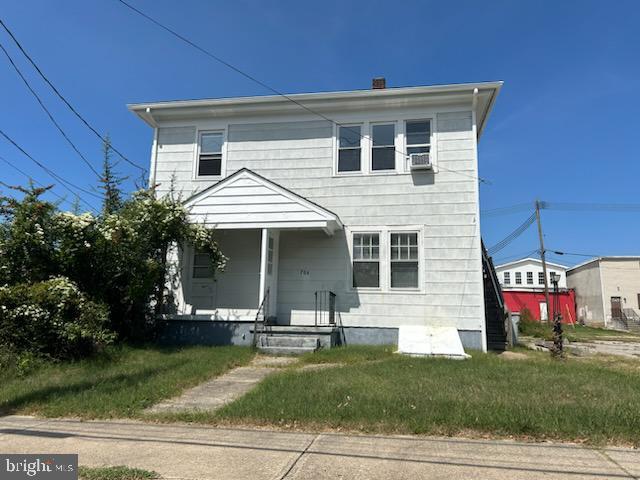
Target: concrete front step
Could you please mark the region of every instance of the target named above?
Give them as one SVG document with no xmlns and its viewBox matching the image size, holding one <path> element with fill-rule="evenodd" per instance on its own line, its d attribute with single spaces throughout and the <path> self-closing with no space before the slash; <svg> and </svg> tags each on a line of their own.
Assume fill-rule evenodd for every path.
<svg viewBox="0 0 640 480">
<path fill-rule="evenodd" d="M 282 335 L 264 334 L 260 336 L 260 346 L 287 347 L 309 347 L 315 349 L 319 347 L 320 342 L 318 336 L 290 335 Z"/>
<path fill-rule="evenodd" d="M 258 346 L 258 351 L 264 354 L 273 355 L 301 355 L 307 353 L 313 352 L 317 349 L 313 347 L 296 347 L 274 346 Z"/>
</svg>

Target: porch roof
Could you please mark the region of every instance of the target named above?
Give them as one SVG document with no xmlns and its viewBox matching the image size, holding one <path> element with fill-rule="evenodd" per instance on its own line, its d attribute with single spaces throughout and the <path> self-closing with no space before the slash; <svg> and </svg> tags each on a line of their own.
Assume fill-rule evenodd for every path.
<svg viewBox="0 0 640 480">
<path fill-rule="evenodd" d="M 194 195 L 185 201 L 191 221 L 215 228 L 226 229 L 249 229 L 264 228 L 287 229 L 322 229 L 329 235 L 343 227 L 339 217 L 334 213 L 307 199 L 248 169 L 244 168 L 217 183 Z"/>
</svg>

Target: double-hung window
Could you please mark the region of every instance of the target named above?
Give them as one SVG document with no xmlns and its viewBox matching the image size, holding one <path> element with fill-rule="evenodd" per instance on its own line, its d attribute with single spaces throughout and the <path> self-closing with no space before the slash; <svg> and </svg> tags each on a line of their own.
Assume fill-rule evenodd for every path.
<svg viewBox="0 0 640 480">
<path fill-rule="evenodd" d="M 213 274 L 210 255 L 206 253 L 199 250 L 195 250 L 193 260 L 193 269 L 192 277 L 196 279 L 211 278 Z"/>
<path fill-rule="evenodd" d="M 415 232 L 391 233 L 390 238 L 390 250 L 391 288 L 419 288 L 419 268 L 418 245 L 418 234 Z"/>
<path fill-rule="evenodd" d="M 350 126 L 339 126 L 338 151 L 338 166 L 337 170 L 339 173 L 348 172 L 357 172 L 361 171 L 361 141 L 362 137 L 360 124 Z"/>
<path fill-rule="evenodd" d="M 540 285 L 544 285 L 544 272 L 540 271 L 542 272 L 538 272 L 538 284 Z"/>
<path fill-rule="evenodd" d="M 430 154 L 431 144 L 431 122 L 428 120 L 412 120 L 405 123 L 406 152 L 408 156 L 413 153 L 426 153 Z"/>
<path fill-rule="evenodd" d="M 224 136 L 222 132 L 204 132 L 200 134 L 197 171 L 197 177 L 218 176 L 222 176 L 222 149 L 224 141 Z"/>
<path fill-rule="evenodd" d="M 373 124 L 371 130 L 372 138 L 371 167 L 371 171 L 395 170 L 395 124 Z"/>
<path fill-rule="evenodd" d="M 526 277 L 528 286 L 529 285 L 533 285 L 533 272 L 526 272 Z"/>
<path fill-rule="evenodd" d="M 517 285 L 521 285 L 522 283 L 522 277 L 521 272 L 515 272 L 515 284 Z"/>
<path fill-rule="evenodd" d="M 510 280 L 510 272 L 504 272 L 503 275 L 504 280 L 503 281 L 505 285 L 509 285 L 511 283 Z"/>
<path fill-rule="evenodd" d="M 379 233 L 354 233 L 353 238 L 353 282 L 352 284 L 354 288 L 363 287 L 378 288 L 380 285 L 380 237 Z"/>
</svg>

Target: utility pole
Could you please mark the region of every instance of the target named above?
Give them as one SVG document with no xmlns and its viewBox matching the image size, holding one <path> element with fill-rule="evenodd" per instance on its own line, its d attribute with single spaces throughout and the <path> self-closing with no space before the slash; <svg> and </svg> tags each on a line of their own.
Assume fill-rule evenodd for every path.
<svg viewBox="0 0 640 480">
<path fill-rule="evenodd" d="M 541 222 L 540 207 L 540 203 L 537 199 L 535 202 L 536 213 L 536 217 L 539 237 L 540 248 L 540 252 L 542 265 L 544 278 L 544 288 L 545 298 L 547 313 L 547 321 L 549 321 L 550 310 L 549 291 L 549 280 L 546 263 L 544 242 Z"/>
</svg>

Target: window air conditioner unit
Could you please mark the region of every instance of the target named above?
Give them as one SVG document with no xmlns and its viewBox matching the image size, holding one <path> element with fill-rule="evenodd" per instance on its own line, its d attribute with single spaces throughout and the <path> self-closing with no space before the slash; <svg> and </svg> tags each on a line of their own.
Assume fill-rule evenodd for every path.
<svg viewBox="0 0 640 480">
<path fill-rule="evenodd" d="M 410 170 L 423 170 L 432 169 L 432 165 L 430 155 L 429 153 L 413 153 L 409 155 L 410 162 Z"/>
</svg>

